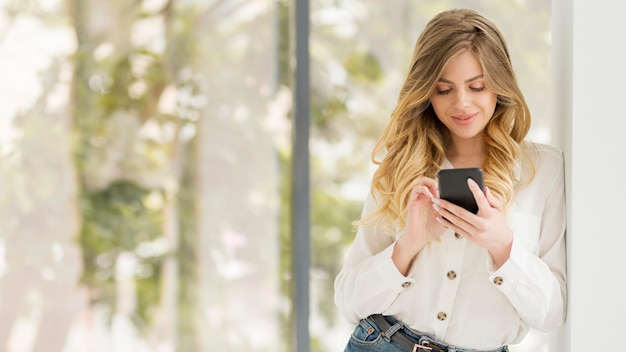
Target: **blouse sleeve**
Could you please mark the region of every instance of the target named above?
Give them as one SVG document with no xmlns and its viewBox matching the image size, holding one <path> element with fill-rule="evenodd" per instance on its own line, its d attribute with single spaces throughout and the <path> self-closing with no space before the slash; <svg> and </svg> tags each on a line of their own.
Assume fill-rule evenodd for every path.
<svg viewBox="0 0 626 352">
<path fill-rule="evenodd" d="M 359 226 L 355 239 L 346 258 L 343 266 L 334 283 L 335 292 L 334 299 L 339 311 L 349 322 L 354 323 L 372 314 L 384 312 L 394 301 L 401 292 L 413 283 L 414 279 L 410 278 L 411 274 L 404 276 L 399 272 L 391 258 L 396 239 L 391 235 L 382 233 L 374 226 L 365 227 Z M 370 193 L 365 203 L 363 211 L 364 216 L 376 210 L 376 202 Z"/>
<path fill-rule="evenodd" d="M 566 308 L 566 258 L 565 235 L 566 227 L 564 173 L 562 153 L 557 160 L 543 160 L 542 167 L 548 167 L 549 171 L 542 170 L 544 180 L 538 180 L 542 187 L 539 193 L 537 189 L 531 190 L 545 201 L 542 208 L 538 248 L 534 251 L 515 234 L 509 260 L 495 271 L 490 267 L 490 280 L 508 299 L 518 312 L 522 320 L 531 327 L 541 331 L 548 331 L 564 323 Z"/>
</svg>

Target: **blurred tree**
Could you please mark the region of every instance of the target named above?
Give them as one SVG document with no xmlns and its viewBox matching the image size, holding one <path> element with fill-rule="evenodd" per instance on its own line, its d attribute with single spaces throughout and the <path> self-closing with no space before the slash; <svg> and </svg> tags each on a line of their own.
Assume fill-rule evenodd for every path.
<svg viewBox="0 0 626 352">
<path fill-rule="evenodd" d="M 195 250 L 198 236 L 196 202 L 195 149 L 197 125 L 203 100 L 197 99 L 202 87 L 188 66 L 193 57 L 194 31 L 188 24 L 194 21 L 192 13 L 176 8 L 174 1 L 165 1 L 159 8 L 146 8 L 142 2 L 122 0 L 108 2 L 73 0 L 70 7 L 78 42 L 75 58 L 72 102 L 75 141 L 74 152 L 80 192 L 80 242 L 83 249 L 84 270 L 81 281 L 90 288 L 92 304 L 104 304 L 112 314 L 128 313 L 140 331 L 147 333 L 155 315 L 161 308 L 161 297 L 174 287 L 162 285 L 163 278 L 177 286 L 176 308 L 165 313 L 165 320 L 174 320 L 178 331 L 167 335 L 175 340 L 179 351 L 197 351 L 197 267 Z M 117 279 L 124 274 L 130 275 L 135 282 L 136 292 L 129 293 L 137 303 L 128 311 L 123 311 Z M 120 255 L 131 256 L 138 262 L 127 273 L 119 273 Z M 164 261 L 176 260 L 174 271 L 162 271 Z M 115 17 L 117 21 L 103 22 L 96 19 L 107 15 Z M 156 245 L 165 242 L 165 250 Z M 165 216 L 172 212 L 180 216 Z"/>
</svg>

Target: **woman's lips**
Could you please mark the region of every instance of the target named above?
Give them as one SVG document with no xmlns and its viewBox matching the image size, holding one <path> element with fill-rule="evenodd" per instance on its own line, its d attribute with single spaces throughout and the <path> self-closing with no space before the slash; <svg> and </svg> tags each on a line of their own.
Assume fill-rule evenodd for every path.
<svg viewBox="0 0 626 352">
<path fill-rule="evenodd" d="M 451 117 L 457 124 L 466 125 L 471 123 L 478 114 L 479 113 L 474 113 L 472 114 L 465 114 L 451 115 Z"/>
</svg>

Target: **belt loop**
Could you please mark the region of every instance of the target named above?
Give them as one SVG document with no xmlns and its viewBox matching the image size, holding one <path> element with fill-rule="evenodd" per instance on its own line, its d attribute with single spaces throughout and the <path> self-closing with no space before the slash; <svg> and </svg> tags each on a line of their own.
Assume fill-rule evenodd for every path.
<svg viewBox="0 0 626 352">
<path fill-rule="evenodd" d="M 401 323 L 403 322 L 398 322 L 394 324 L 393 325 L 393 326 L 388 329 L 390 330 L 387 330 L 387 334 L 390 337 L 401 329 L 404 329 L 404 324 Z"/>
<path fill-rule="evenodd" d="M 390 327 L 389 329 L 382 333 L 382 336 L 386 339 L 384 340 L 389 341 L 393 335 L 394 334 L 399 330 L 404 328 L 404 324 L 401 322 L 397 322 L 397 323 Z"/>
<path fill-rule="evenodd" d="M 367 331 L 367 336 L 368 336 L 374 333 L 374 331 L 376 331 L 372 325 L 366 320 L 368 319 L 361 319 L 361 321 L 359 323 L 364 330 Z"/>
<path fill-rule="evenodd" d="M 365 329 L 370 335 L 374 330 L 371 324 L 369 324 L 369 323 L 366 319 L 362 319 L 359 323 L 359 325 Z"/>
</svg>

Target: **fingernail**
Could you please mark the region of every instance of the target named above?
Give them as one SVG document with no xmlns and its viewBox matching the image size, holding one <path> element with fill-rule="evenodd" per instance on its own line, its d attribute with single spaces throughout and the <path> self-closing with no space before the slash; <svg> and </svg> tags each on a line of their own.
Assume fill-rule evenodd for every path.
<svg viewBox="0 0 626 352">
<path fill-rule="evenodd" d="M 476 184 L 476 183 L 472 178 L 468 178 L 467 180 L 468 184 Z"/>
<path fill-rule="evenodd" d="M 438 205 L 440 204 L 440 200 L 436 198 L 433 197 L 432 199 L 433 203 Z"/>
<path fill-rule="evenodd" d="M 433 204 L 433 208 L 437 211 L 439 212 L 440 208 L 437 204 Z"/>
</svg>

